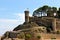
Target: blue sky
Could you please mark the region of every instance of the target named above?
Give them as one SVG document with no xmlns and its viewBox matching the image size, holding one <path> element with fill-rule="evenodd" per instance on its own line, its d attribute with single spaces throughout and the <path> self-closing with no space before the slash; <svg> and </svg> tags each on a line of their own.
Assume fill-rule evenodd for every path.
<svg viewBox="0 0 60 40">
<path fill-rule="evenodd" d="M 28 7 L 29 8 L 30 14 L 31 15 L 35 9 L 36 9 L 44 5 L 47 5 L 57 7 L 59 8 L 60 6 L 60 0 L 0 0 L 0 35 L 2 35 L 7 31 L 11 31 L 18 25 L 23 23 L 24 21 L 24 9 L 25 11 Z"/>
</svg>

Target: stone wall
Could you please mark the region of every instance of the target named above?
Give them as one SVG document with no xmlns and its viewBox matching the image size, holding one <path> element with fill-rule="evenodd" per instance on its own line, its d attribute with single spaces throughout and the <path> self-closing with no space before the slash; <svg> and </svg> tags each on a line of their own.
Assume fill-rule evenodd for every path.
<svg viewBox="0 0 60 40">
<path fill-rule="evenodd" d="M 60 39 L 60 34 L 56 34 L 44 33 L 36 33 L 35 36 L 40 35 L 42 39 L 42 40 L 45 39 L 43 40 L 48 39 L 50 39 L 48 40 L 53 39 Z"/>
<path fill-rule="evenodd" d="M 22 39 L 14 38 L 12 39 L 10 38 L 6 39 L 3 40 L 24 40 L 26 39 Z"/>
</svg>

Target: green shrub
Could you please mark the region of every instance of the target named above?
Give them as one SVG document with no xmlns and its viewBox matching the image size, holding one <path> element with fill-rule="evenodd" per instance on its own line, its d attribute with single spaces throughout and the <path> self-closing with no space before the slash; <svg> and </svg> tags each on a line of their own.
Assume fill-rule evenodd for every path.
<svg viewBox="0 0 60 40">
<path fill-rule="evenodd" d="M 42 38 L 40 37 L 42 36 L 37 36 L 38 39 Z"/>
<path fill-rule="evenodd" d="M 25 38 L 26 37 L 27 38 L 31 38 L 31 34 L 26 34 Z"/>
<path fill-rule="evenodd" d="M 58 33 L 59 35 L 60 31 L 57 31 L 57 35 Z"/>
</svg>

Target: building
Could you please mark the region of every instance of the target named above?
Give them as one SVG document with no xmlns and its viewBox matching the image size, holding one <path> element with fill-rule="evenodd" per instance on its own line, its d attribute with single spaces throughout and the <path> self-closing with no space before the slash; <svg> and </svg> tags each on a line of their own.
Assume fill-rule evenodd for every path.
<svg viewBox="0 0 60 40">
<path fill-rule="evenodd" d="M 59 26 L 60 22 L 60 19 L 53 17 L 46 16 L 40 17 L 34 16 L 30 17 L 29 15 L 29 11 L 27 9 L 25 12 L 24 10 L 25 16 L 25 21 L 22 25 L 18 25 L 17 27 L 12 30 L 14 31 L 9 31 L 4 34 L 1 39 L 2 40 L 6 39 L 7 37 L 7 39 L 10 38 L 12 39 L 15 38 L 23 39 L 28 40 L 49 40 L 53 39 L 58 40 L 60 39 L 59 36 L 60 38 L 60 30 L 59 32 L 60 28 L 60 24 Z M 14 39 L 14 40 L 15 40 L 16 39 Z"/>
</svg>

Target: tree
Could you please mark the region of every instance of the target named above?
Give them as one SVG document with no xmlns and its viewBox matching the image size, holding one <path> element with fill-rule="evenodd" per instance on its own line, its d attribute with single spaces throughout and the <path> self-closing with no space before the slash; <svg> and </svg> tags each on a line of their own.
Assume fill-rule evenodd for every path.
<svg viewBox="0 0 60 40">
<path fill-rule="evenodd" d="M 46 5 L 45 4 L 42 8 L 42 11 L 47 11 L 49 7 Z"/>
<path fill-rule="evenodd" d="M 53 11 L 52 9 L 53 12 L 57 12 L 57 8 L 56 7 L 52 7 Z"/>
<path fill-rule="evenodd" d="M 43 16 L 41 15 L 45 13 L 46 15 L 48 10 L 50 11 L 51 7 L 50 7 L 46 5 L 44 5 L 44 6 L 37 9 L 33 12 L 33 16 L 39 15 L 38 16 L 40 15 Z"/>
<path fill-rule="evenodd" d="M 60 18 L 60 7 L 58 11 L 57 10 L 58 18 Z"/>
<path fill-rule="evenodd" d="M 50 6 L 44 5 L 44 6 L 38 8 L 38 9 L 37 9 L 33 12 L 33 16 L 36 16 L 39 17 L 40 14 L 41 16 L 46 16 L 46 15 L 44 15 L 44 14 L 47 14 L 47 16 L 54 16 L 54 13 L 57 13 L 57 8 L 56 7 L 50 7 Z M 43 15 L 42 15 L 43 14 Z"/>
<path fill-rule="evenodd" d="M 37 16 L 41 15 L 42 17 L 42 7 L 39 8 L 33 12 L 33 16 Z"/>
</svg>

